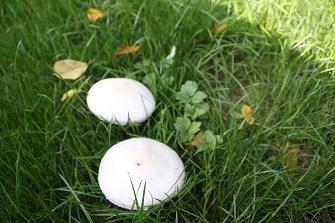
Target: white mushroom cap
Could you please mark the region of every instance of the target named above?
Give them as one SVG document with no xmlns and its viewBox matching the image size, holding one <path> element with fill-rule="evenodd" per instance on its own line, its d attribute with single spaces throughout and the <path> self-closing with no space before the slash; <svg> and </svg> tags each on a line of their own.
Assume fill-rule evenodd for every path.
<svg viewBox="0 0 335 223">
<path fill-rule="evenodd" d="M 184 166 L 182 161 L 176 152 L 166 145 L 158 141 L 147 138 L 131 138 L 118 143 L 111 147 L 102 158 L 99 169 L 98 178 L 99 185 L 106 198 L 111 202 L 120 207 L 128 209 L 136 209 L 142 205 L 142 198 L 144 202 L 143 205 L 145 209 L 149 206 L 159 203 L 182 188 L 185 179 Z M 136 205 L 136 199 L 138 205 Z"/>
<path fill-rule="evenodd" d="M 140 123 L 146 120 L 153 112 L 156 104 L 153 96 L 149 89 L 141 83 L 135 80 L 124 78 L 108 78 L 97 82 L 89 89 L 87 97 L 87 103 L 90 110 L 101 119 L 115 124 L 126 125 L 130 121 L 136 123 Z"/>
</svg>

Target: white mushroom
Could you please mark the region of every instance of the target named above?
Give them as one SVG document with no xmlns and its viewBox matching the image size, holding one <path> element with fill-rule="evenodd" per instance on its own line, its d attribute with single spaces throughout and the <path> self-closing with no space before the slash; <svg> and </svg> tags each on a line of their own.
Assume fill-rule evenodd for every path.
<svg viewBox="0 0 335 223">
<path fill-rule="evenodd" d="M 87 96 L 87 100 L 88 108 L 97 116 L 101 119 L 116 124 L 125 125 L 129 122 L 140 123 L 146 120 L 153 112 L 156 104 L 153 96 L 149 89 L 141 83 L 135 80 L 124 78 L 109 78 L 96 82 L 90 89 Z"/>
<path fill-rule="evenodd" d="M 158 141 L 147 138 L 131 138 L 116 144 L 109 149 L 104 156 L 101 161 L 99 169 L 98 178 L 99 185 L 106 198 L 111 202 L 120 207 L 128 209 L 136 209 L 141 207 L 143 200 L 143 205 L 145 209 L 150 206 L 159 203 L 174 194 L 182 188 L 185 179 L 184 166 L 182 161 L 175 151 L 166 145 Z"/>
</svg>

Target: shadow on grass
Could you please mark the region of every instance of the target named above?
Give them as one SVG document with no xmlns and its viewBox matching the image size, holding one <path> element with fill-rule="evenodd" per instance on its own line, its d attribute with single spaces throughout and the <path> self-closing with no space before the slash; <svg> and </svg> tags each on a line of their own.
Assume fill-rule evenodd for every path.
<svg viewBox="0 0 335 223">
<path fill-rule="evenodd" d="M 78 15 L 67 16 L 64 12 L 61 22 L 52 20 L 58 15 L 40 13 L 54 26 L 34 21 L 42 31 L 24 36 L 15 33 L 7 36 L 8 46 L 13 48 L 19 38 L 23 39 L 14 63 L 6 52 L 4 60 L 9 66 L 1 65 L 2 78 L 1 118 L 4 122 L 1 151 L 1 170 L 10 169 L 10 173 L 1 171 L 1 196 L 2 216 L 8 216 L 7 221 L 15 219 L 30 221 L 61 221 L 70 218 L 83 220 L 84 216 L 77 202 L 69 196 L 69 191 L 77 191 L 83 205 L 95 221 L 116 220 L 127 222 L 137 220 L 167 222 L 175 221 L 182 222 L 329 222 L 334 221 L 334 197 L 333 172 L 334 160 L 333 149 L 335 142 L 332 128 L 334 107 L 334 83 L 322 64 L 310 55 L 304 55 L 288 43 L 288 39 L 229 13 L 229 8 L 206 1 L 184 3 L 163 1 L 123 1 L 104 5 L 105 10 L 110 12 L 106 19 L 96 24 L 90 24 Z M 50 73 L 50 61 L 63 56 L 79 57 L 91 62 L 88 79 L 78 81 L 92 83 L 106 76 L 138 75 L 133 64 L 147 58 L 154 61 L 169 51 L 172 44 L 178 46 L 175 66 L 166 73 L 176 78 L 173 87 L 161 86 L 156 95 L 160 103 L 154 117 L 141 127 L 114 127 L 98 121 L 87 110 L 84 100 L 76 99 L 65 106 L 58 102 L 59 90 L 73 85 L 67 83 L 54 84 L 54 77 L 46 77 L 43 81 L 33 75 L 35 71 Z M 178 151 L 185 163 L 188 180 L 182 192 L 168 202 L 154 207 L 145 213 L 127 212 L 110 205 L 102 196 L 97 184 L 96 177 L 100 158 L 109 146 L 133 135 L 142 135 L 159 139 Z M 201 121 L 203 130 L 209 129 L 223 137 L 223 142 L 213 151 L 207 151 L 194 155 L 194 149 L 188 145 L 179 145 L 170 134 L 174 132 L 173 122 L 178 111 L 173 110 L 176 102 L 172 95 L 187 79 L 196 80 L 209 96 L 209 100 L 218 108 L 219 112 L 212 112 Z M 299 145 L 299 168 L 295 171 L 287 171 L 282 164 L 282 151 L 278 148 L 288 142 Z M 113 50 L 118 46 L 139 39 L 143 47 L 136 56 L 122 58 L 111 58 Z M 243 103 L 253 106 L 256 122 L 255 126 L 242 125 L 235 115 Z M 77 2 L 72 5 L 53 5 L 55 11 L 78 10 L 87 6 Z M 214 24 L 228 23 L 228 28 L 222 33 L 215 33 L 210 28 Z M 63 176 L 75 188 L 64 188 L 58 174 Z M 161 125 L 156 123 L 162 120 L 166 122 L 165 129 L 169 136 L 163 135 Z M 50 9 L 52 4 L 42 7 L 40 2 L 36 0 L 35 9 L 46 7 Z M 16 172 L 13 164 L 19 159 L 20 165 Z M 14 100 L 13 111 L 6 110 Z M 76 28 L 86 30 L 81 32 L 75 32 Z M 30 24 L 22 24 L 28 30 Z M 54 31 L 56 36 L 47 36 Z M 70 45 L 65 51 L 64 44 Z M 17 11 L 26 12 L 18 7 Z"/>
</svg>

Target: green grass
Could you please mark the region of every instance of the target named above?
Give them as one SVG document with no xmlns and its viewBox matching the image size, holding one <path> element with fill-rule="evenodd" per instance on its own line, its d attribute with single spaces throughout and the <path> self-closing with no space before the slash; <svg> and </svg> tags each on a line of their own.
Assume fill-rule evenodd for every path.
<svg viewBox="0 0 335 223">
<path fill-rule="evenodd" d="M 2 222 L 239 222 L 335 222 L 335 216 L 335 115 L 335 44 L 333 19 L 335 3 L 331 0 L 305 0 L 197 1 L 147 0 L 79 1 L 5 0 L 0 3 L 0 212 Z M 171 199 L 146 211 L 127 211 L 113 206 L 104 198 L 97 183 L 97 171 L 101 157 L 113 144 L 133 136 L 145 136 L 160 140 L 175 149 L 185 163 L 187 182 L 182 191 Z M 93 83 L 106 77 L 130 77 L 142 80 L 145 74 L 135 68 L 135 64 L 144 60 L 158 62 L 168 54 L 173 44 L 178 48 L 173 66 L 161 72 L 174 77 L 172 86 L 158 85 L 154 90 L 158 105 L 153 117 L 142 125 L 119 127 L 100 121 L 89 112 L 85 100 L 85 93 Z M 200 118 L 202 131 L 209 130 L 222 137 L 222 142 L 213 149 L 198 153 L 187 143 L 179 143 L 174 126 L 177 117 L 183 115 L 174 95 L 187 80 L 194 80 L 208 96 L 207 102 L 219 108 L 219 112 L 211 111 Z M 77 81 L 61 81 L 51 74 L 54 61 L 65 58 L 71 58 L 89 62 L 88 71 Z M 299 168 L 290 172 L 283 164 L 283 154 L 277 147 L 288 142 L 298 144 L 302 151 L 299 155 Z M 136 42 L 142 45 L 138 54 L 116 58 L 112 55 L 118 46 Z M 92 5 L 109 12 L 102 21 L 94 23 L 87 21 L 84 11 Z M 255 118 L 255 125 L 249 125 L 236 117 L 242 104 L 251 104 Z M 65 103 L 60 102 L 61 94 L 70 88 L 81 86 L 85 92 Z M 210 27 L 215 22 L 230 24 L 223 34 L 214 34 Z"/>
</svg>

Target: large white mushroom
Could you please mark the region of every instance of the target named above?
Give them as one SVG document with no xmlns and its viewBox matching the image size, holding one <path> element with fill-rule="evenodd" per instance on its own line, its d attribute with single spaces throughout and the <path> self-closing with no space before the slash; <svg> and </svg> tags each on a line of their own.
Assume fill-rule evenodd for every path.
<svg viewBox="0 0 335 223">
<path fill-rule="evenodd" d="M 124 78 L 108 78 L 97 82 L 92 86 L 88 92 L 87 99 L 88 108 L 98 117 L 103 120 L 116 124 L 125 125 L 129 122 L 140 123 L 144 121 L 152 114 L 155 109 L 155 100 L 150 90 L 141 83 L 135 80 Z"/>
<path fill-rule="evenodd" d="M 120 142 L 111 147 L 102 158 L 99 169 L 98 178 L 99 185 L 103 193 L 108 200 L 118 206 L 123 208 L 136 210 L 142 206 L 142 200 L 144 209 L 152 205 L 156 204 L 173 195 L 182 188 L 185 179 L 184 166 L 182 161 L 176 152 L 166 145 L 158 141 L 147 138 L 132 138 Z"/>
</svg>

